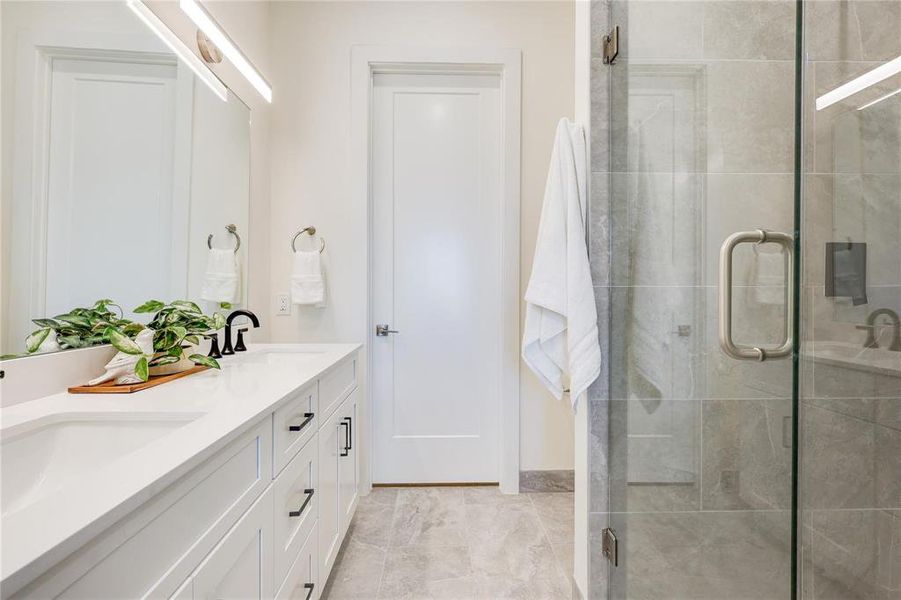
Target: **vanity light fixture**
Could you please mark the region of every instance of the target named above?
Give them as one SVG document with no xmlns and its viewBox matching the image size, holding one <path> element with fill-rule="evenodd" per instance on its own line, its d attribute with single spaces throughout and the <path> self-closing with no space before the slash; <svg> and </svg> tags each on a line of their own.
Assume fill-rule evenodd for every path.
<svg viewBox="0 0 901 600">
<path fill-rule="evenodd" d="M 901 55 L 887 62 L 817 98 L 816 103 L 816 111 L 822 110 L 842 100 L 901 72 Z"/>
<path fill-rule="evenodd" d="M 140 0 L 126 0 L 127 5 L 158 37 L 174 53 L 194 72 L 196 76 L 208 86 L 214 94 L 224 101 L 228 102 L 227 88 L 197 56 L 178 38 L 174 32 L 170 29 Z"/>
<path fill-rule="evenodd" d="M 195 0 L 179 0 L 180 7 L 196 25 L 213 43 L 263 97 L 268 102 L 272 103 L 272 89 L 268 83 L 205 9 Z"/>
<path fill-rule="evenodd" d="M 901 88 L 896 90 L 888 93 L 876 99 L 861 106 L 856 110 L 860 111 L 863 110 L 880 102 L 901 93 Z"/>
</svg>

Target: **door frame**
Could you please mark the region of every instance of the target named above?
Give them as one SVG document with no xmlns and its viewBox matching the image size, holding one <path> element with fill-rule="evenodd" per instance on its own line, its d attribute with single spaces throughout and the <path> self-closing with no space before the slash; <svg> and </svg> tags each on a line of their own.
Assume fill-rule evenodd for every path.
<svg viewBox="0 0 901 600">
<path fill-rule="evenodd" d="M 499 75 L 502 107 L 503 165 L 502 190 L 502 294 L 499 300 L 499 314 L 504 315 L 499 328 L 502 373 L 499 394 L 499 482 L 501 492 L 511 494 L 519 493 L 519 456 L 520 392 L 519 388 L 520 286 L 521 50 L 506 48 L 375 46 L 353 46 L 351 50 L 351 157 L 354 191 L 366 216 L 366 284 L 364 345 L 366 366 L 364 404 L 361 416 L 368 436 L 367 456 L 362 463 L 361 483 L 364 490 L 371 489 L 373 454 L 373 428 L 371 414 L 371 358 L 370 345 L 375 323 L 372 313 L 372 210 L 370 165 L 372 85 L 374 75 L 389 73 L 442 74 L 453 73 L 489 73 Z"/>
</svg>

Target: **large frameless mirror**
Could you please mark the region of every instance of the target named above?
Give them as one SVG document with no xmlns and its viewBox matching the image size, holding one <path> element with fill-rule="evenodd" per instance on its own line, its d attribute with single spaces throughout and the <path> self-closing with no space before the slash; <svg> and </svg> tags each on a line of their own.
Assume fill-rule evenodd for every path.
<svg viewBox="0 0 901 600">
<path fill-rule="evenodd" d="M 246 250 L 249 212 L 249 108 L 228 90 L 224 100 L 210 89 L 122 2 L 39 2 L 5 1 L 0 4 L 2 27 L 2 222 L 3 232 L 1 354 L 23 354 L 26 337 L 38 327 L 32 320 L 63 315 L 75 307 L 91 307 L 99 299 L 114 299 L 125 317 L 133 316 L 132 309 L 149 299 L 198 301 L 207 312 L 225 301 L 239 305 L 245 297 L 246 275 L 239 271 Z M 235 249 L 238 280 L 212 294 L 204 277 L 210 248 Z M 45 344 L 38 352 L 78 346 Z"/>
</svg>

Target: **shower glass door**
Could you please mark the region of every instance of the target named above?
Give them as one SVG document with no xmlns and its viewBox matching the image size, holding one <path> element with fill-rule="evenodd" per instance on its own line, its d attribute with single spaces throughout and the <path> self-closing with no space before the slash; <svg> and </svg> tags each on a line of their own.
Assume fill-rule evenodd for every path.
<svg viewBox="0 0 901 600">
<path fill-rule="evenodd" d="M 592 590 L 606 588 L 610 598 L 682 599 L 897 598 L 901 592 L 901 301 L 901 1 L 782 1 L 610 0 L 609 25 L 620 27 L 619 56 L 607 67 L 610 105 L 609 211 L 610 217 L 610 354 L 607 524 L 618 540 L 617 566 L 592 553 Z"/>
</svg>

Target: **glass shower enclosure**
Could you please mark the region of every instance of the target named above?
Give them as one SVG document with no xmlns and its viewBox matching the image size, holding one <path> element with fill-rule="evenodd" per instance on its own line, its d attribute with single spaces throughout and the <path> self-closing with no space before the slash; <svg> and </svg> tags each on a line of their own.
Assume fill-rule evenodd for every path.
<svg viewBox="0 0 901 600">
<path fill-rule="evenodd" d="M 901 262 L 901 0 L 709 0 L 611 0 L 592 9 L 604 12 L 606 35 L 618 27 L 618 54 L 605 69 L 602 94 L 609 101 L 608 154 L 601 165 L 592 150 L 593 187 L 608 190 L 609 280 L 604 282 L 609 310 L 606 483 L 606 519 L 590 519 L 593 541 L 616 540 L 616 561 L 591 550 L 591 597 L 640 599 L 878 599 L 901 598 Z"/>
</svg>

